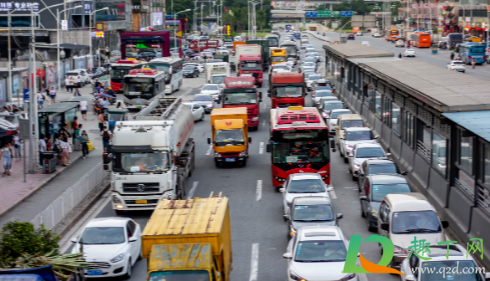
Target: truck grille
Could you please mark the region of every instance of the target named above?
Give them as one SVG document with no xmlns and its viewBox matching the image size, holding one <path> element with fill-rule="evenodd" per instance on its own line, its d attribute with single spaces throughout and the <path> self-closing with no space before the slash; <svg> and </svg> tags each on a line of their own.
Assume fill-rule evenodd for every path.
<svg viewBox="0 0 490 281">
<path fill-rule="evenodd" d="M 252 73 L 252 76 L 256 79 L 260 78 L 259 77 L 259 73 Z"/>
<path fill-rule="evenodd" d="M 149 199 L 148 201 L 147 199 L 147 204 L 156 204 L 158 203 L 158 199 Z M 125 200 L 125 203 L 128 204 L 136 204 L 136 200 Z"/>
<path fill-rule="evenodd" d="M 91 269 L 99 269 L 103 268 L 106 269 L 111 267 L 110 263 L 106 262 L 91 262 L 89 263 L 94 264 L 89 267 Z"/>
<path fill-rule="evenodd" d="M 296 103 L 279 103 L 279 107 L 285 107 L 294 106 L 298 106 L 298 104 Z"/>
<path fill-rule="evenodd" d="M 239 153 L 222 153 L 220 154 L 224 157 L 238 157 L 239 155 Z"/>
<path fill-rule="evenodd" d="M 253 114 L 254 113 L 254 109 L 247 109 L 247 113 L 249 114 Z"/>
<path fill-rule="evenodd" d="M 159 183 L 157 182 L 155 183 L 123 183 L 123 191 L 128 193 L 133 192 L 158 192 L 159 190 Z"/>
</svg>

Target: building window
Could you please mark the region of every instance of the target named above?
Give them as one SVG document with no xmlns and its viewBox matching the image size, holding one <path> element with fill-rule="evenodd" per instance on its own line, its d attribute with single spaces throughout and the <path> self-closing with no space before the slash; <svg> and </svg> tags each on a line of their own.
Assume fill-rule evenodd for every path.
<svg viewBox="0 0 490 281">
<path fill-rule="evenodd" d="M 414 130 L 415 124 L 414 126 L 415 119 L 413 115 L 409 112 L 405 111 L 404 117 L 404 134 L 403 139 L 407 144 L 409 147 L 413 148 L 414 146 Z"/>
<path fill-rule="evenodd" d="M 383 97 L 383 112 L 382 116 L 383 122 L 384 123 L 389 127 L 391 128 L 392 126 L 392 117 L 391 119 L 392 111 L 392 103 L 390 99 L 388 97 L 384 96 Z"/>
<path fill-rule="evenodd" d="M 432 167 L 437 170 L 445 177 L 446 177 L 447 173 L 447 152 L 446 147 L 447 142 L 445 138 L 444 138 L 438 133 L 434 131 L 433 130 L 432 143 Z"/>
<path fill-rule="evenodd" d="M 31 16 L 29 15 L 11 15 L 11 26 L 14 27 L 31 27 Z M 2 15 L 4 16 L 0 16 L 0 27 L 8 27 L 8 16 Z M 39 15 L 35 15 L 34 18 L 34 26 L 37 27 L 39 26 Z"/>
<path fill-rule="evenodd" d="M 376 91 L 375 96 L 374 111 L 376 115 L 380 118 L 381 118 L 381 114 L 382 110 L 381 105 L 381 95 L 380 93 Z"/>
<path fill-rule="evenodd" d="M 392 103 L 392 119 L 391 117 L 392 123 L 392 129 L 396 134 L 400 136 L 401 134 L 401 110 L 399 106 L 394 103 Z"/>
<path fill-rule="evenodd" d="M 417 150 L 418 154 L 424 158 L 428 161 L 432 160 L 431 159 L 431 130 L 430 126 L 426 125 L 422 120 L 418 119 L 417 118 L 418 123 L 417 124 Z"/>
<path fill-rule="evenodd" d="M 466 171 L 469 175 L 473 175 L 473 137 L 467 135 L 468 132 L 465 130 L 460 130 L 460 143 L 458 153 L 458 163 L 462 169 Z"/>
<path fill-rule="evenodd" d="M 482 182 L 487 183 L 485 184 L 490 185 L 490 145 L 488 144 L 482 144 L 482 148 L 483 156 L 484 156 L 482 160 L 483 162 L 481 175 L 480 177 Z"/>
</svg>

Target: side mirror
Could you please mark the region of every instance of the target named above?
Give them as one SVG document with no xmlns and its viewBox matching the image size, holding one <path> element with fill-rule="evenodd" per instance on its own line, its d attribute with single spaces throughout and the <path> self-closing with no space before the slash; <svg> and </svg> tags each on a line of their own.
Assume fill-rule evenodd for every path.
<svg viewBox="0 0 490 281">
<path fill-rule="evenodd" d="M 336 216 L 337 219 L 339 219 L 343 218 L 343 214 L 342 213 L 338 213 Z"/>
<path fill-rule="evenodd" d="M 381 136 L 377 135 L 373 138 L 375 139 L 379 139 L 380 137 Z"/>
<path fill-rule="evenodd" d="M 252 138 L 250 136 L 248 139 L 249 144 L 250 143 L 252 143 Z"/>
<path fill-rule="evenodd" d="M 291 253 L 284 253 L 283 256 L 283 258 L 288 259 L 292 259 L 292 257 Z"/>
<path fill-rule="evenodd" d="M 391 157 L 392 154 L 390 153 L 386 153 L 387 157 Z"/>
<path fill-rule="evenodd" d="M 207 138 L 207 143 L 210 144 L 211 144 L 211 138 Z"/>
<path fill-rule="evenodd" d="M 69 240 L 73 243 L 77 243 L 77 237 L 73 237 Z"/>
<path fill-rule="evenodd" d="M 405 175 L 404 176 L 408 174 L 408 173 L 409 172 L 405 171 L 401 173 L 401 175 Z"/>
<path fill-rule="evenodd" d="M 348 152 L 347 155 L 348 157 L 352 157 L 355 155 L 351 152 Z"/>
<path fill-rule="evenodd" d="M 286 221 L 289 221 L 290 219 L 289 215 L 285 215 L 283 216 Z"/>
<path fill-rule="evenodd" d="M 270 93 L 270 89 L 268 89 L 267 92 Z"/>
<path fill-rule="evenodd" d="M 359 178 L 360 177 L 364 177 L 366 175 L 363 173 L 358 173 Z"/>
<path fill-rule="evenodd" d="M 389 231 L 389 223 L 382 223 L 380 227 L 381 227 L 382 230 Z"/>
<path fill-rule="evenodd" d="M 443 228 L 447 228 L 449 226 L 449 222 L 445 220 L 442 220 L 441 223 Z"/>
<path fill-rule="evenodd" d="M 266 147 L 266 152 L 271 153 L 272 151 L 272 144 L 267 144 Z"/>
<path fill-rule="evenodd" d="M 130 237 L 128 241 L 131 242 L 136 242 L 137 240 L 137 238 L 135 237 Z"/>
<path fill-rule="evenodd" d="M 282 193 L 285 193 L 286 192 L 285 188 L 281 188 L 278 190 Z"/>
<path fill-rule="evenodd" d="M 367 200 L 367 196 L 363 195 L 361 195 L 360 198 L 360 200 Z"/>
<path fill-rule="evenodd" d="M 415 281 L 416 280 L 414 276 L 415 275 L 406 275 L 405 278 L 406 281 Z"/>
<path fill-rule="evenodd" d="M 261 101 L 262 97 L 262 92 L 259 92 L 259 98 Z"/>
<path fill-rule="evenodd" d="M 344 140 L 344 137 L 340 137 L 341 140 Z"/>
<path fill-rule="evenodd" d="M 271 97 L 270 91 L 268 94 L 268 97 Z"/>
</svg>

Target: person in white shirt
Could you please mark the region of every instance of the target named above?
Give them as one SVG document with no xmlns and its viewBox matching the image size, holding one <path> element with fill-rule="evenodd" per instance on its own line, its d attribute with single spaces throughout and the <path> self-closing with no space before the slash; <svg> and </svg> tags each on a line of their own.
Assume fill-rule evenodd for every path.
<svg viewBox="0 0 490 281">
<path fill-rule="evenodd" d="M 38 144 L 39 154 L 40 165 L 42 166 L 44 156 L 43 153 L 47 151 L 47 145 L 45 139 L 45 135 L 43 134 L 41 134 L 40 137 Z"/>
<path fill-rule="evenodd" d="M 108 113 L 109 107 L 109 101 L 107 97 L 104 97 L 103 100 L 103 104 L 104 110 L 107 114 Z"/>
<path fill-rule="evenodd" d="M 68 93 L 68 92 L 72 91 L 71 82 L 68 76 L 66 76 L 65 81 L 66 92 Z"/>
<path fill-rule="evenodd" d="M 82 116 L 83 119 L 86 120 L 86 116 L 88 108 L 88 102 L 86 100 L 82 100 L 81 102 L 80 100 L 80 108 Z"/>
<path fill-rule="evenodd" d="M 38 108 L 43 108 L 44 100 L 44 96 L 40 90 L 38 90 L 37 97 L 38 104 Z"/>
<path fill-rule="evenodd" d="M 10 115 L 10 113 L 7 108 L 8 107 L 3 107 L 1 111 L 0 110 L 0 115 Z"/>
<path fill-rule="evenodd" d="M 52 103 L 55 103 L 56 95 L 56 91 L 53 86 L 50 90 L 49 93 L 51 100 Z"/>
</svg>

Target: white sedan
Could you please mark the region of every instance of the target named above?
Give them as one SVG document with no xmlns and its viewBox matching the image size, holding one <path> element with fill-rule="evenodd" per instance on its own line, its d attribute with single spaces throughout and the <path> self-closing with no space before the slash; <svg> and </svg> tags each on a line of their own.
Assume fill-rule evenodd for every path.
<svg viewBox="0 0 490 281">
<path fill-rule="evenodd" d="M 83 246 L 82 250 L 87 261 L 97 265 L 85 271 L 85 277 L 92 278 L 124 276 L 128 280 L 132 274 L 132 267 L 137 261 L 141 259 L 141 229 L 139 225 L 130 218 L 114 217 L 108 217 L 106 218 L 96 218 L 91 220 L 85 227 L 80 237 L 71 238 L 71 242 L 75 243 L 72 253 L 80 253 L 81 245 L 83 241 Z"/>
<path fill-rule="evenodd" d="M 190 102 L 185 102 L 184 104 L 188 106 L 191 110 L 194 118 L 194 121 L 203 121 L 205 117 L 205 112 L 202 106 L 196 103 Z"/>
<path fill-rule="evenodd" d="M 415 57 L 416 55 L 416 53 L 414 49 L 406 49 L 403 55 L 405 57 Z"/>
<path fill-rule="evenodd" d="M 321 175 L 317 173 L 298 173 L 289 175 L 289 177 L 286 181 L 283 188 L 280 188 L 279 191 L 283 193 L 283 203 L 284 215 L 289 215 L 290 207 L 292 202 L 294 198 L 298 197 L 307 196 L 316 196 L 329 197 L 328 188 L 324 182 Z"/>
<path fill-rule="evenodd" d="M 452 61 L 447 65 L 447 69 L 451 70 L 465 73 L 465 66 L 463 61 Z"/>
<path fill-rule="evenodd" d="M 202 73 L 203 73 L 205 69 L 204 68 L 203 64 L 197 63 L 186 63 L 183 65 L 184 67 L 188 65 L 192 66 L 196 66 L 201 74 Z"/>
<path fill-rule="evenodd" d="M 362 41 L 361 45 L 370 46 L 370 43 L 367 41 Z"/>
</svg>

